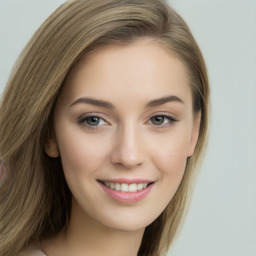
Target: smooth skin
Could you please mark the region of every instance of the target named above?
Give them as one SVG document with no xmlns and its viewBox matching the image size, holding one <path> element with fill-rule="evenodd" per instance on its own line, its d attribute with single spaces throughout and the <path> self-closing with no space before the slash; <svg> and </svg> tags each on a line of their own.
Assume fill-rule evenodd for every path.
<svg viewBox="0 0 256 256">
<path fill-rule="evenodd" d="M 65 176 L 73 197 L 70 222 L 67 229 L 54 238 L 42 242 L 42 247 L 48 256 L 80 256 L 85 255 L 96 256 L 100 255 L 111 256 L 136 256 L 143 236 L 145 227 L 154 221 L 166 207 L 174 195 L 183 177 L 187 158 L 192 155 L 198 138 L 200 119 L 200 113 L 194 114 L 192 106 L 192 95 L 186 69 L 182 62 L 169 51 L 159 43 L 149 40 L 141 40 L 126 46 L 108 46 L 93 53 L 80 62 L 69 78 L 58 101 L 54 116 L 54 135 L 47 142 L 45 148 L 48 155 L 52 157 L 61 157 Z M 110 197 L 102 188 L 98 180 L 122 179 L 128 180 L 137 178 L 150 180 L 153 184 L 151 190 L 147 196 L 138 202 L 132 203 L 119 202 Z"/>
</svg>

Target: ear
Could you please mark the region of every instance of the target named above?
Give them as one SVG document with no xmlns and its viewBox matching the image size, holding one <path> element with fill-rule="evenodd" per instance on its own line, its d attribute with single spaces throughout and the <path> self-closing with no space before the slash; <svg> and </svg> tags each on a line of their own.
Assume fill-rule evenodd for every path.
<svg viewBox="0 0 256 256">
<path fill-rule="evenodd" d="M 44 146 L 45 151 L 48 156 L 52 158 L 56 158 L 59 157 L 59 152 L 55 137 L 54 135 L 51 135 L 47 140 Z"/>
<path fill-rule="evenodd" d="M 198 139 L 200 130 L 201 116 L 201 111 L 197 111 L 199 112 L 195 113 L 193 126 L 193 130 L 192 131 L 190 143 L 187 157 L 189 157 L 193 155 Z"/>
</svg>

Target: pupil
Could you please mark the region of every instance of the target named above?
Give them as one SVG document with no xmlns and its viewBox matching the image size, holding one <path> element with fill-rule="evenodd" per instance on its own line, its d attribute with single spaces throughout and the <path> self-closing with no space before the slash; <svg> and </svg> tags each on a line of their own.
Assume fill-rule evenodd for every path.
<svg viewBox="0 0 256 256">
<path fill-rule="evenodd" d="M 88 120 L 88 124 L 92 125 L 96 125 L 99 124 L 99 118 L 97 117 L 89 117 Z"/>
<path fill-rule="evenodd" d="M 158 125 L 163 123 L 164 119 L 164 117 L 162 116 L 156 116 L 154 117 L 153 117 L 152 121 L 153 123 Z"/>
</svg>

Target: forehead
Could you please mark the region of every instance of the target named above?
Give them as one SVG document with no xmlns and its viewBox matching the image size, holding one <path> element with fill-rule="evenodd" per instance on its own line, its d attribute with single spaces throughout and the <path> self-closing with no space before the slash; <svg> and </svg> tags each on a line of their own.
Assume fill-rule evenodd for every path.
<svg viewBox="0 0 256 256">
<path fill-rule="evenodd" d="M 109 100 L 119 99 L 132 97 L 133 100 L 137 97 L 142 101 L 145 100 L 164 96 L 167 94 L 177 94 L 181 97 L 186 98 L 191 102 L 191 92 L 186 69 L 184 64 L 169 50 L 160 44 L 161 43 L 140 41 L 127 45 L 111 45 L 96 51 L 83 59 L 75 68 L 67 81 L 64 91 L 65 97 L 71 100 L 82 96 L 103 98 Z"/>
</svg>

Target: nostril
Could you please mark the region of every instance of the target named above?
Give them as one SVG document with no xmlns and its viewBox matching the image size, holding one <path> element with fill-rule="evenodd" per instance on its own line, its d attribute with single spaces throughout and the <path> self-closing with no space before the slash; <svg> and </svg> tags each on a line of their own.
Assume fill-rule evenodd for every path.
<svg viewBox="0 0 256 256">
<path fill-rule="evenodd" d="M 130 169 L 140 166 L 144 163 L 145 159 L 144 153 L 142 152 L 128 152 L 124 150 L 115 150 L 111 155 L 111 160 L 110 158 L 111 163 L 118 166 L 122 166 L 123 168 Z"/>
<path fill-rule="evenodd" d="M 132 169 L 136 168 L 141 165 L 142 165 L 142 163 L 134 162 L 133 163 L 125 161 L 122 161 L 114 163 L 114 165 L 118 166 L 124 169 Z"/>
</svg>

